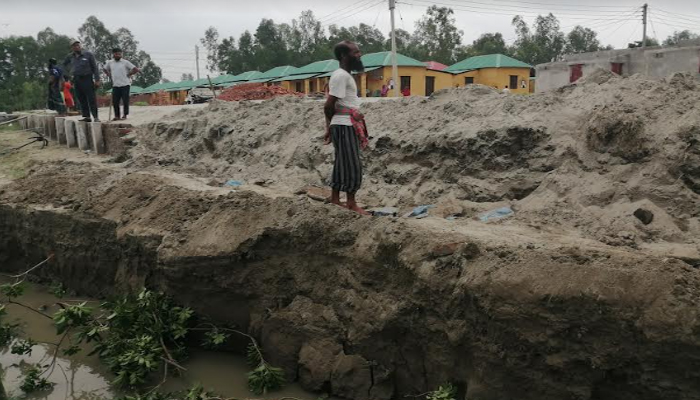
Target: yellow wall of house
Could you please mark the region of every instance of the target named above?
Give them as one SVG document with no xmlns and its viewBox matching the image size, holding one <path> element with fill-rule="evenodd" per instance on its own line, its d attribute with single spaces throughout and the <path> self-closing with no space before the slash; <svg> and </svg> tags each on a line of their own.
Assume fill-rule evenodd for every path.
<svg viewBox="0 0 700 400">
<path fill-rule="evenodd" d="M 426 77 L 435 77 L 434 90 L 435 92 L 444 89 L 453 87 L 453 75 L 450 73 L 432 70 L 426 70 Z M 426 83 L 424 83 L 425 90 L 427 88 L 427 79 L 425 79 Z M 427 95 L 427 92 L 423 94 Z"/>
<path fill-rule="evenodd" d="M 512 93 L 517 93 L 526 94 L 530 92 L 529 86 L 530 82 L 529 78 L 530 74 L 530 68 L 485 68 L 479 70 L 466 72 L 459 74 L 453 76 L 453 85 L 461 87 L 465 86 L 465 77 L 474 77 L 474 83 L 494 87 L 500 90 L 504 89 L 506 85 L 510 86 L 510 75 L 518 76 L 518 84 L 516 88 L 509 88 Z M 522 86 L 523 81 L 526 83 L 524 89 Z"/>
</svg>

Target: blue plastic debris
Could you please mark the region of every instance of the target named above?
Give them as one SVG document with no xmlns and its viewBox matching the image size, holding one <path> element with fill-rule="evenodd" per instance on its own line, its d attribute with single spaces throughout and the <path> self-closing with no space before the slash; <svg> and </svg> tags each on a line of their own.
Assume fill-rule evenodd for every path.
<svg viewBox="0 0 700 400">
<path fill-rule="evenodd" d="M 420 218 L 424 218 L 428 216 L 428 210 L 435 207 L 435 205 L 422 205 L 416 207 L 409 213 L 404 216 L 407 218 L 413 217 Z"/>
<path fill-rule="evenodd" d="M 234 180 L 228 180 L 224 185 L 224 186 L 231 187 L 238 187 L 243 185 L 243 183 L 242 181 Z"/>
<path fill-rule="evenodd" d="M 514 211 L 509 207 L 503 207 L 488 212 L 480 215 L 479 218 L 482 222 L 487 222 L 491 220 L 496 220 L 509 217 L 513 215 Z"/>
</svg>

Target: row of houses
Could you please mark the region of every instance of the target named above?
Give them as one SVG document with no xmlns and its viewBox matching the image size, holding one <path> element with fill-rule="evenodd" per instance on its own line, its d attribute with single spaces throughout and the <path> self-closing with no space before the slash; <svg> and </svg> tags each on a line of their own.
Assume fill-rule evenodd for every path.
<svg viewBox="0 0 700 400">
<path fill-rule="evenodd" d="M 499 89 L 507 88 L 514 93 L 531 93 L 534 89 L 533 82 L 530 78 L 533 66 L 501 54 L 472 57 L 450 66 L 434 62 L 423 62 L 397 53 L 399 87 L 403 95 L 428 96 L 438 90 L 472 84 L 483 84 Z M 322 60 L 300 67 L 288 66 L 279 66 L 264 72 L 256 71 L 249 71 L 236 75 L 222 75 L 211 79 L 207 78 L 191 81 L 160 83 L 144 88 L 132 88 L 131 93 L 135 95 L 150 95 L 156 104 L 184 104 L 189 90 L 199 87 L 225 88 L 244 83 L 262 83 L 268 85 L 278 85 L 288 89 L 309 95 L 323 92 L 333 71 L 339 68 L 338 60 Z M 362 60 L 365 67 L 365 71 L 354 74 L 361 97 L 380 97 L 383 86 L 390 84 L 392 75 L 391 51 L 363 55 Z M 394 96 L 394 91 L 389 91 L 388 96 Z"/>
</svg>

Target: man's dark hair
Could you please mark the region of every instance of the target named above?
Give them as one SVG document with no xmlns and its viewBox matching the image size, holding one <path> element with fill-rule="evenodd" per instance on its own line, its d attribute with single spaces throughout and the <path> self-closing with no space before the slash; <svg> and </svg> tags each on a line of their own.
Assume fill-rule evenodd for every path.
<svg viewBox="0 0 700 400">
<path fill-rule="evenodd" d="M 334 46 L 334 54 L 337 60 L 341 61 L 342 57 L 349 54 L 351 50 L 350 45 L 354 43 L 346 40 L 339 43 Z"/>
<path fill-rule="evenodd" d="M 113 48 L 112 51 L 114 53 L 121 52 L 123 51 L 119 48 Z"/>
</svg>

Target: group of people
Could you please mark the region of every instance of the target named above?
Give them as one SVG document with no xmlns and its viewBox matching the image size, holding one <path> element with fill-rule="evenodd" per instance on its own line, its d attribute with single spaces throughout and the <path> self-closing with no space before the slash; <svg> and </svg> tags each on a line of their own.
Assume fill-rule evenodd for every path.
<svg viewBox="0 0 700 400">
<path fill-rule="evenodd" d="M 49 60 L 48 108 L 56 111 L 59 115 L 63 116 L 67 114 L 68 110 L 76 107 L 72 92 L 74 88 L 82 116 L 81 122 L 99 121 L 96 91 L 101 85 L 100 71 L 94 54 L 82 49 L 80 41 L 74 41 L 71 45 L 71 51 L 60 67 L 57 60 L 53 58 Z M 131 77 L 139 72 L 138 68 L 130 62 L 122 58 L 122 50 L 118 48 L 113 48 L 113 59 L 107 62 L 102 71 L 110 78 L 112 85 L 112 103 L 115 114 L 114 121 L 127 118 L 129 111 L 129 101 Z M 120 107 L 123 103 L 123 113 L 120 112 Z"/>
</svg>

